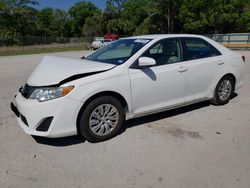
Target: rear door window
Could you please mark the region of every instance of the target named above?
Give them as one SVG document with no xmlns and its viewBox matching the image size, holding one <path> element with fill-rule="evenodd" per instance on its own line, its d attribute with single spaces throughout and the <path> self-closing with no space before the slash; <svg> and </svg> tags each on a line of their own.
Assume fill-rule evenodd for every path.
<svg viewBox="0 0 250 188">
<path fill-rule="evenodd" d="M 192 60 L 205 58 L 217 56 L 222 54 L 217 50 L 217 49 L 210 44 L 204 40 L 199 38 L 183 38 L 184 49 L 184 59 L 187 60 Z"/>
</svg>

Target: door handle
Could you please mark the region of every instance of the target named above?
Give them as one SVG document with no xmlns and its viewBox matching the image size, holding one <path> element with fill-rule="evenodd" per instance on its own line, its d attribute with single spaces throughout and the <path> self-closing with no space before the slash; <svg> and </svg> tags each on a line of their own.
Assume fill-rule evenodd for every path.
<svg viewBox="0 0 250 188">
<path fill-rule="evenodd" d="M 226 63 L 221 60 L 220 59 L 218 63 L 216 64 L 221 65 L 225 64 Z"/>
<path fill-rule="evenodd" d="M 188 68 L 181 66 L 178 70 L 178 72 L 182 73 L 187 71 L 188 69 Z"/>
</svg>

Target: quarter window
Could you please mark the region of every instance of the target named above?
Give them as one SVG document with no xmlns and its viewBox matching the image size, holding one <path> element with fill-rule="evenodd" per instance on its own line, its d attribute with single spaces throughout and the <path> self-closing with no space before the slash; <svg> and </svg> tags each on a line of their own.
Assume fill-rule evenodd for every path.
<svg viewBox="0 0 250 188">
<path fill-rule="evenodd" d="M 195 38 L 185 38 L 183 39 L 184 43 L 185 50 L 184 53 L 184 59 L 187 60 L 192 60 L 211 57 L 217 56 L 222 54 L 217 50 L 217 49 L 207 42 L 201 39 Z"/>
</svg>

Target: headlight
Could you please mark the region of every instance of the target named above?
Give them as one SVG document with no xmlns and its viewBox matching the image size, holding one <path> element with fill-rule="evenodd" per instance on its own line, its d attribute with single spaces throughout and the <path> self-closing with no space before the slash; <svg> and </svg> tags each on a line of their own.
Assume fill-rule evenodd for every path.
<svg viewBox="0 0 250 188">
<path fill-rule="evenodd" d="M 39 88 L 33 91 L 29 98 L 30 99 L 35 99 L 40 102 L 42 102 L 54 99 L 65 96 L 66 95 L 71 92 L 74 87 L 75 86 L 67 86 L 63 87 L 55 87 L 43 88 Z"/>
</svg>

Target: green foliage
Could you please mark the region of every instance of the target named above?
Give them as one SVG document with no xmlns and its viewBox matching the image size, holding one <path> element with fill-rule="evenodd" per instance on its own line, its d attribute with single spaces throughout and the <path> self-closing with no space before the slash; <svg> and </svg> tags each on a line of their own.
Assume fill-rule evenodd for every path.
<svg viewBox="0 0 250 188">
<path fill-rule="evenodd" d="M 145 19 L 143 23 L 138 27 L 134 33 L 134 35 L 152 34 L 162 34 L 167 32 L 167 28 L 165 22 L 166 24 L 166 19 L 163 15 L 159 14 L 155 14 Z"/>
<path fill-rule="evenodd" d="M 0 30 L 0 39 L 3 45 L 6 46 L 18 45 L 22 45 L 21 40 L 21 36 L 16 34 L 17 33 L 13 34 L 11 31 L 5 30 L 1 29 L 3 30 Z"/>
<path fill-rule="evenodd" d="M 225 1 L 217 0 L 184 0 L 181 6 L 180 15 L 181 21 L 183 25 L 183 32 L 196 33 L 220 33 L 241 32 L 246 32 L 248 16 L 246 8 L 249 4 L 249 0 L 229 0 Z"/>
<path fill-rule="evenodd" d="M 213 33 L 246 32 L 250 32 L 250 0 L 157 0 L 107 0 L 105 10 L 98 9 L 93 3 L 86 1 L 80 1 L 73 6 L 67 11 L 58 9 L 46 8 L 39 10 L 32 8 L 39 3 L 34 0 L 0 0 L 0 36 L 7 45 L 17 45 L 21 44 L 22 38 L 28 36 L 56 37 L 59 43 L 66 36 L 70 37 L 75 36 L 81 36 L 90 37 L 101 36 L 106 33 L 115 33 L 124 36 L 159 33 L 189 33 L 208 34 Z"/>
<path fill-rule="evenodd" d="M 160 14 L 163 16 L 165 16 L 166 20 L 165 22 L 167 30 L 167 33 L 171 33 L 178 32 L 178 25 L 177 25 L 179 21 L 180 5 L 186 1 L 182 0 L 155 0 L 153 1 L 152 1 L 151 5 L 153 12 Z"/>
<path fill-rule="evenodd" d="M 38 35 L 45 36 L 51 36 L 62 37 L 66 35 L 70 32 L 67 30 L 69 23 L 68 14 L 63 10 L 57 9 L 53 10 L 52 8 L 45 8 L 38 12 L 37 17 L 36 25 L 37 27 L 37 31 Z"/>
<path fill-rule="evenodd" d="M 121 15 L 121 16 L 125 23 L 126 21 L 126 30 L 127 30 L 126 34 L 130 35 L 133 34 L 138 27 L 139 26 L 143 23 L 146 18 L 148 18 L 149 14 L 149 5 L 150 1 L 146 0 L 129 0 L 125 2 L 124 2 L 123 6 L 124 8 Z"/>
<path fill-rule="evenodd" d="M 107 27 L 108 33 L 119 33 L 121 35 L 127 35 L 125 34 L 129 32 L 128 30 L 131 28 L 131 22 L 130 22 L 126 20 L 121 19 L 123 18 L 119 18 L 117 19 L 113 19 L 108 22 Z"/>
<path fill-rule="evenodd" d="M 0 4 L 0 23 L 1 27 L 0 28 L 0 32 L 7 36 L 13 36 L 13 41 L 16 41 L 18 35 L 26 35 L 29 33 L 33 32 L 35 27 L 35 18 L 37 11 L 35 9 L 28 6 L 29 4 L 33 4 L 37 3 L 35 1 L 25 0 L 20 0 L 16 1 L 12 0 L 2 0 Z"/>
<path fill-rule="evenodd" d="M 183 27 L 184 32 L 193 33 L 205 33 L 214 28 L 212 28 L 215 24 L 215 20 L 218 15 L 217 14 L 218 10 L 214 10 L 221 7 L 216 7 L 214 4 L 214 0 L 187 0 L 182 3 L 180 12 L 180 16 Z M 220 19 L 219 16 L 218 19 Z"/>
<path fill-rule="evenodd" d="M 245 29 L 243 29 L 247 32 L 250 32 L 250 10 L 246 11 L 243 15 L 243 27 L 245 27 Z"/>
<path fill-rule="evenodd" d="M 229 3 L 223 3 L 222 5 L 223 11 L 222 18 L 223 18 L 221 23 L 224 26 L 222 32 L 224 31 L 231 32 L 241 32 L 239 31 L 243 30 L 243 21 L 242 16 L 244 12 L 245 2 L 241 0 L 233 0 Z"/>
<path fill-rule="evenodd" d="M 100 13 L 96 13 L 94 16 L 90 17 L 87 18 L 83 27 L 83 32 L 84 36 L 88 37 L 92 37 L 104 35 L 103 34 L 102 30 L 103 32 L 104 25 L 102 23 L 102 14 Z"/>
<path fill-rule="evenodd" d="M 106 32 L 110 32 L 108 26 L 108 25 L 112 25 L 114 23 L 112 23 L 113 21 L 111 20 L 115 20 L 119 18 L 120 18 L 119 11 L 117 7 L 115 5 L 113 0 L 110 0 L 106 1 L 106 7 L 104 11 L 103 12 L 102 17 L 103 23 L 106 27 L 104 29 L 105 34 Z M 110 24 L 108 23 L 111 22 Z"/>
<path fill-rule="evenodd" d="M 79 2 L 74 5 L 74 6 L 69 9 L 69 14 L 71 18 L 71 30 L 73 35 L 80 36 L 81 34 L 82 28 L 85 23 L 86 19 L 93 16 L 99 12 L 101 11 L 93 4 L 92 3 L 83 1 L 84 2 Z"/>
<path fill-rule="evenodd" d="M 38 15 L 37 13 L 37 18 L 38 22 L 37 24 L 38 28 L 38 31 L 42 34 L 51 35 L 51 28 L 53 16 L 53 9 L 51 8 L 46 8 L 39 11 Z"/>
</svg>

